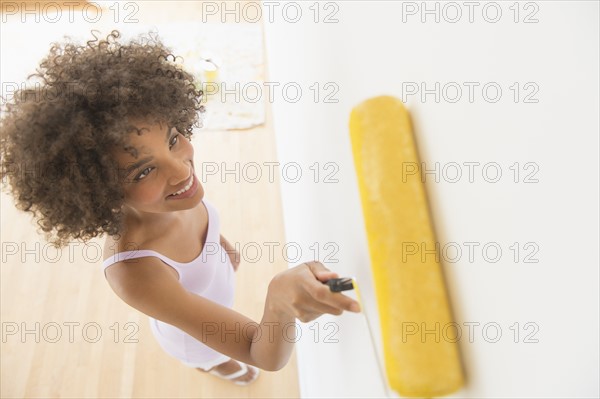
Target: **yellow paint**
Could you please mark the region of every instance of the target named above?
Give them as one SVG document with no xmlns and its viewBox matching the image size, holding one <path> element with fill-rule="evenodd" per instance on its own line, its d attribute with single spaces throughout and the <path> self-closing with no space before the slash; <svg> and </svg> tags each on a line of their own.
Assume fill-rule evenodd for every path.
<svg viewBox="0 0 600 399">
<path fill-rule="evenodd" d="M 352 110 L 350 118 L 350 134 L 367 236 L 381 325 L 386 373 L 391 387 L 402 396 L 417 397 L 443 396 L 456 391 L 463 385 L 463 377 L 456 337 L 438 254 L 435 254 L 436 242 L 430 217 L 425 189 L 421 180 L 419 159 L 413 136 L 410 117 L 401 101 L 391 96 L 381 96 L 364 101 Z"/>
<path fill-rule="evenodd" d="M 217 81 L 218 77 L 218 70 L 206 70 L 202 72 L 204 73 L 204 79 L 205 83 L 214 83 Z"/>
<path fill-rule="evenodd" d="M 362 310 L 364 308 L 358 285 L 358 284 L 355 278 L 352 278 L 352 283 L 353 289 L 356 293 L 357 296 L 357 300 Z"/>
</svg>

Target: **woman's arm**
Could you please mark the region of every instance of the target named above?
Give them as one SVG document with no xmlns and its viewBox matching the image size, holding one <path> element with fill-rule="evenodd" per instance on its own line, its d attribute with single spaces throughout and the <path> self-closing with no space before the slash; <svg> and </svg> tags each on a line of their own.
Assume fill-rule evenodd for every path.
<svg viewBox="0 0 600 399">
<path fill-rule="evenodd" d="M 238 268 L 240 263 L 240 255 L 238 251 L 227 241 L 223 235 L 220 235 L 220 244 L 225 250 L 228 254 L 230 258 L 234 271 L 237 271 Z"/>
<path fill-rule="evenodd" d="M 296 341 L 296 332 L 295 319 L 297 318 L 302 322 L 310 322 L 325 313 L 341 315 L 344 310 L 356 312 L 360 312 L 360 306 L 356 301 L 340 293 L 333 293 L 324 282 L 330 279 L 340 277 L 335 273 L 330 271 L 319 262 L 315 261 L 305 263 L 278 274 L 273 278 L 269 285 L 263 317 L 260 325 L 263 335 L 251 345 L 251 357 L 256 360 L 257 364 L 268 364 L 271 370 L 280 370 L 288 361 Z M 265 336 L 265 332 L 272 332 L 273 339 L 268 339 L 272 336 Z"/>
<path fill-rule="evenodd" d="M 324 313 L 341 314 L 343 310 L 353 310 L 350 305 L 358 303 L 345 295 L 329 292 L 329 287 L 320 282 L 338 276 L 325 268 L 318 262 L 309 262 L 277 274 L 269 285 L 263 317 L 259 324 L 242 314 L 184 289 L 176 277 L 166 269 L 159 259 L 151 257 L 135 259 L 135 265 L 119 262 L 105 269 L 109 283 L 117 295 L 131 306 L 149 316 L 179 328 L 215 350 L 237 360 L 271 371 L 279 370 L 288 362 L 295 339 L 295 317 L 304 322 L 312 320 Z"/>
</svg>

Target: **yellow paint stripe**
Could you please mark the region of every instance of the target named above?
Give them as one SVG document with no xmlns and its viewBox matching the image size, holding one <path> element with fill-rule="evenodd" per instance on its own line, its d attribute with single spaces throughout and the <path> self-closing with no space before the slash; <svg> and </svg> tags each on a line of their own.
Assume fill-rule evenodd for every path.
<svg viewBox="0 0 600 399">
<path fill-rule="evenodd" d="M 438 256 L 422 252 L 414 253 L 415 248 L 433 250 L 436 246 L 425 190 L 420 173 L 402 174 L 409 165 L 419 171 L 421 166 L 415 144 L 409 115 L 401 101 L 391 96 L 382 96 L 367 100 L 353 109 L 350 118 L 350 133 L 368 243 L 381 326 L 386 373 L 391 388 L 403 396 L 429 397 L 446 395 L 459 389 L 463 384 L 463 376 L 457 344 L 440 332 L 452 323 L 451 312 Z M 437 329 L 438 333 L 422 334 Z"/>
</svg>

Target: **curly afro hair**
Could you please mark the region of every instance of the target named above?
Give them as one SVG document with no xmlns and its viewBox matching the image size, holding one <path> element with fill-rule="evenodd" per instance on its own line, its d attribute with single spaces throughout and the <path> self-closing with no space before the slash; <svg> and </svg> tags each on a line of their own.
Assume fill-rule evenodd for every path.
<svg viewBox="0 0 600 399">
<path fill-rule="evenodd" d="M 150 33 L 124 44 L 119 43 L 120 33 L 116 30 L 101 40 L 93 30 L 94 39 L 81 46 L 67 39 L 65 43 L 53 43 L 48 55 L 42 60 L 33 77 L 38 79 L 34 87 L 23 88 L 4 104 L 0 128 L 0 168 L 4 189 L 8 183 L 17 208 L 31 213 L 45 234 L 46 240 L 61 248 L 72 239 L 86 241 L 105 233 L 119 236 L 123 231 L 124 216 L 121 211 L 124 199 L 122 172 L 111 154 L 116 147 L 136 153 L 127 143 L 128 135 L 137 130 L 130 121 L 143 119 L 168 123 L 190 141 L 193 127 L 202 126 L 199 112 L 205 112 L 201 104 L 203 92 L 199 90 L 194 76 L 183 70 L 170 50 L 161 43 L 156 34 Z"/>
</svg>

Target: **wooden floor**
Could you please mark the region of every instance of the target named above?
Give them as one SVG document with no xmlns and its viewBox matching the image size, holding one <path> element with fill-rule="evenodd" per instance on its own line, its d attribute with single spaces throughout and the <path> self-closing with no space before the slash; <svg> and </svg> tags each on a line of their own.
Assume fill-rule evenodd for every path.
<svg viewBox="0 0 600 399">
<path fill-rule="evenodd" d="M 122 302 L 108 286 L 101 269 L 103 238 L 86 245 L 74 243 L 59 253 L 38 234 L 30 216 L 15 210 L 11 197 L 3 192 L 0 198 L 2 261 L 0 272 L 2 335 L 0 365 L 0 394 L 2 398 L 70 397 L 85 398 L 110 397 L 158 398 L 225 397 L 299 397 L 295 352 L 286 367 L 278 372 L 262 372 L 258 380 L 248 387 L 240 387 L 186 367 L 161 350 L 151 333 L 146 316 Z M 263 168 L 263 178 L 254 183 L 242 180 L 236 184 L 233 175 L 224 176 L 224 183 L 215 175 L 204 183 L 206 197 L 220 212 L 222 233 L 233 243 L 257 243 L 264 251 L 259 262 L 243 261 L 237 273 L 235 309 L 256 321 L 260 321 L 268 283 L 276 273 L 286 269 L 287 265 L 280 251 L 274 251 L 274 259 L 268 259 L 265 242 L 285 243 L 284 237 L 278 173 L 273 182 L 268 181 Z M 277 162 L 270 106 L 267 101 L 267 122 L 264 126 L 244 131 L 206 132 L 194 137 L 195 163 L 211 162 L 233 168 L 235 164 Z M 166 13 L 140 7 L 157 22 L 161 19 L 191 19 L 198 2 L 183 2 Z"/>
</svg>

